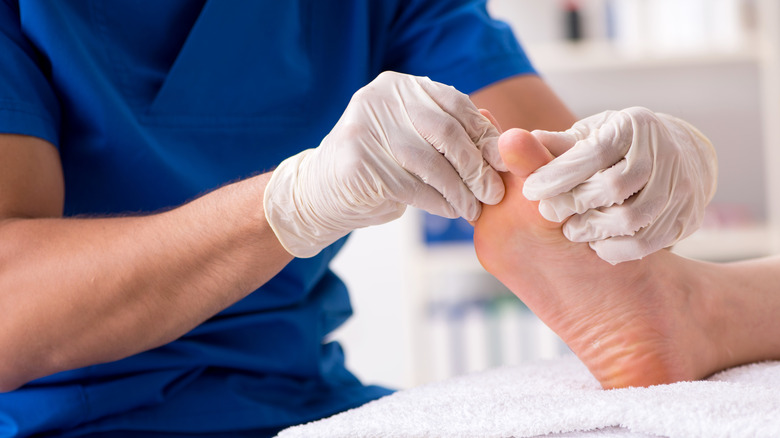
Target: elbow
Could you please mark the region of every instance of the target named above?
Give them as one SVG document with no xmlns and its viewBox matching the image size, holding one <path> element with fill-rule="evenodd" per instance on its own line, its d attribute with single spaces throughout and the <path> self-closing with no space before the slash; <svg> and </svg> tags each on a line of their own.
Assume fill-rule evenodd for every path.
<svg viewBox="0 0 780 438">
<path fill-rule="evenodd" d="M 28 348 L 19 342 L 9 341 L 13 336 L 8 337 L 0 336 L 0 394 L 16 390 L 34 380 L 55 374 L 72 368 L 63 365 L 61 351 L 50 351 L 42 352 Z"/>
<path fill-rule="evenodd" d="M 10 392 L 15 390 L 27 383 L 26 379 L 20 378 L 19 375 L 3 370 L 0 374 L 0 394 Z"/>
<path fill-rule="evenodd" d="M 13 360 L 8 357 L 0 357 L 0 394 L 10 392 L 16 390 L 34 379 L 45 376 L 40 371 L 42 370 L 29 366 L 30 363 L 35 363 L 35 361 L 17 360 Z M 0 349 L 0 351 L 16 351 L 8 356 L 21 355 L 24 353 L 17 350 Z"/>
<path fill-rule="evenodd" d="M 22 383 L 17 383 L 13 382 L 7 383 L 4 381 L 0 380 L 0 394 L 11 392 L 19 388 L 24 384 Z"/>
<path fill-rule="evenodd" d="M 13 391 L 19 388 L 34 379 L 41 376 L 35 373 L 41 371 L 29 365 L 38 362 L 25 356 L 25 352 L 18 348 L 6 348 L 9 346 L 0 341 L 0 345 L 4 345 L 0 349 L 0 365 L 0 394 Z"/>
<path fill-rule="evenodd" d="M 3 352 L 15 351 L 17 353 L 4 354 L 0 358 L 0 394 L 13 391 L 24 385 L 32 379 L 29 374 L 29 370 L 22 366 L 20 361 L 11 359 L 13 357 L 17 355 L 18 351 L 11 349 L 0 349 Z"/>
<path fill-rule="evenodd" d="M 0 351 L 13 351 L 14 353 L 7 355 L 11 357 L 0 357 L 0 394 L 13 391 L 34 380 L 54 373 L 53 368 L 46 368 L 36 365 L 45 363 L 39 358 L 34 358 L 27 356 L 22 360 L 20 356 L 25 356 L 25 352 L 15 349 L 0 349 Z"/>
<path fill-rule="evenodd" d="M 48 368 L 33 366 L 25 366 L 24 363 L 38 363 L 35 359 L 29 362 L 7 362 L 0 357 L 0 394 L 10 392 L 15 390 L 34 380 L 51 375 L 64 369 L 48 367 Z"/>
</svg>

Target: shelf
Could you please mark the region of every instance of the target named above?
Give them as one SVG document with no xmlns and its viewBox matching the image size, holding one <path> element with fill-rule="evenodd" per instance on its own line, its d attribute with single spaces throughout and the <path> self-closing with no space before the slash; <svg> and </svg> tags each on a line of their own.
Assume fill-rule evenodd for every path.
<svg viewBox="0 0 780 438">
<path fill-rule="evenodd" d="M 760 55 L 753 38 L 748 38 L 746 43 L 737 49 L 720 51 L 716 50 L 661 52 L 646 50 L 627 50 L 607 40 L 585 40 L 577 42 L 552 42 L 527 44 L 525 48 L 534 65 L 544 74 L 551 73 L 608 70 L 619 70 L 664 68 L 694 66 L 711 66 L 756 62 Z"/>
<path fill-rule="evenodd" d="M 688 258 L 716 262 L 740 260 L 766 256 L 772 254 L 771 240 L 771 234 L 768 226 L 761 225 L 714 229 L 710 228 L 699 230 L 674 246 L 673 252 Z M 425 248 L 425 269 L 430 276 L 445 275 L 452 272 L 458 272 L 462 274 L 474 274 L 485 273 L 476 256 L 473 245 L 469 243 L 454 243 L 431 246 Z"/>
<path fill-rule="evenodd" d="M 718 262 L 733 261 L 766 256 L 772 253 L 771 242 L 772 242 L 770 230 L 767 226 L 759 225 L 718 229 L 701 229 L 674 246 L 673 252 L 688 258 L 707 261 Z"/>
</svg>

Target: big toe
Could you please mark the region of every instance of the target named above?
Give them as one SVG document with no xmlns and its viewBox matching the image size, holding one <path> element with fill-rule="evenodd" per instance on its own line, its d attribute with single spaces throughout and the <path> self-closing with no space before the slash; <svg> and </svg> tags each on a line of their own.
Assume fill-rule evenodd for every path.
<svg viewBox="0 0 780 438">
<path fill-rule="evenodd" d="M 518 177 L 525 178 L 537 169 L 551 161 L 554 157 L 544 145 L 533 135 L 528 131 L 522 129 L 514 128 L 502 133 L 498 141 L 499 147 L 499 151 L 505 164 L 510 172 Z"/>
</svg>

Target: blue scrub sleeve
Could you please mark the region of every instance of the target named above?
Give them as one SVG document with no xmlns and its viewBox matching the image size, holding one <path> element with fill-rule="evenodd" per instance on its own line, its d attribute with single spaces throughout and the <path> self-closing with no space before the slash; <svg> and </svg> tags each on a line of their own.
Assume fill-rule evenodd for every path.
<svg viewBox="0 0 780 438">
<path fill-rule="evenodd" d="M 416 75 L 427 76 L 434 80 L 451 85 L 465 93 L 471 93 L 487 85 L 518 74 L 536 74 L 534 68 L 518 42 L 509 25 L 493 18 L 487 13 L 485 0 L 454 0 L 424 1 L 418 0 L 404 3 L 392 28 L 386 70 L 400 71 Z"/>
<path fill-rule="evenodd" d="M 46 59 L 37 52 L 31 43 L 23 34 L 18 4 L 9 0 L 0 0 L 0 133 L 20 134 L 38 137 L 58 146 L 60 116 L 58 100 L 44 72 L 49 69 Z"/>
</svg>

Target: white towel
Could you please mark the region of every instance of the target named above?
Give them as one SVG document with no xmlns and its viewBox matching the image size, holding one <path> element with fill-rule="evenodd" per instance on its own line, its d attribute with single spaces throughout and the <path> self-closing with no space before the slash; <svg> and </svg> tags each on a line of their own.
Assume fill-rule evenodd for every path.
<svg viewBox="0 0 780 438">
<path fill-rule="evenodd" d="M 279 434 L 279 438 L 447 437 L 516 438 L 552 434 L 556 437 L 626 436 L 637 437 L 657 436 L 682 437 L 780 437 L 780 362 L 766 362 L 737 367 L 717 374 L 704 381 L 684 382 L 650 387 L 603 390 L 581 362 L 572 356 L 551 361 L 539 361 L 513 367 L 505 367 L 459 377 L 398 392 L 355 409 L 315 422 L 286 429 Z"/>
</svg>

